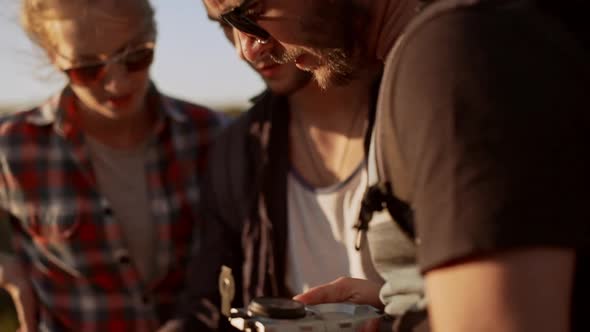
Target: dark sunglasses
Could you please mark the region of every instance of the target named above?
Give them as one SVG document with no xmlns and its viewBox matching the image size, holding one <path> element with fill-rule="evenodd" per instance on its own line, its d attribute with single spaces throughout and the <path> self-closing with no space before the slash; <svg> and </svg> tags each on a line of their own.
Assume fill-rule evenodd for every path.
<svg viewBox="0 0 590 332">
<path fill-rule="evenodd" d="M 108 64 L 117 62 L 124 65 L 128 73 L 138 72 L 147 69 L 152 63 L 154 55 L 154 42 L 149 42 L 140 46 L 124 51 L 109 58 L 103 61 L 90 63 L 72 67 L 72 68 L 63 69 L 63 71 L 68 77 L 72 83 L 83 85 L 92 83 L 104 78 L 107 71 L 106 68 Z"/>
<path fill-rule="evenodd" d="M 249 17 L 248 12 L 247 6 L 249 6 L 252 1 L 250 0 L 246 0 L 240 6 L 236 7 L 225 13 L 220 15 L 221 20 L 222 20 L 236 29 L 242 32 L 252 36 L 258 40 L 262 42 L 267 42 L 270 38 L 270 34 L 253 20 Z"/>
</svg>

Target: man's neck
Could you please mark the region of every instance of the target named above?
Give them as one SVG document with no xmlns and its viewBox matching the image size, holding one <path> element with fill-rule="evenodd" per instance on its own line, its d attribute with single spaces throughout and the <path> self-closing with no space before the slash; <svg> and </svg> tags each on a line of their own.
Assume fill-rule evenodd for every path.
<svg viewBox="0 0 590 332">
<path fill-rule="evenodd" d="M 359 0 L 370 9 L 371 17 L 371 23 L 368 33 L 368 46 L 369 56 L 383 62 L 410 20 L 416 15 L 419 4 L 419 0 Z"/>
<path fill-rule="evenodd" d="M 289 96 L 289 105 L 292 112 L 296 112 L 306 119 L 309 124 L 330 131 L 341 132 L 346 130 L 349 117 L 356 113 L 359 108 L 367 108 L 370 98 L 369 92 L 373 78 L 368 76 L 361 79 L 353 81 L 345 86 L 337 86 L 331 87 L 327 90 L 322 89 L 313 81 L 303 88 Z"/>
<path fill-rule="evenodd" d="M 290 148 L 291 164 L 308 183 L 315 187 L 322 187 L 329 186 L 342 181 L 352 174 L 364 158 L 364 148 L 363 141 L 366 128 L 367 113 L 371 104 L 371 86 L 375 75 L 368 75 L 343 87 L 333 87 L 327 90 L 322 90 L 313 81 L 307 86 L 289 97 L 289 103 L 291 110 L 290 133 Z"/>
</svg>

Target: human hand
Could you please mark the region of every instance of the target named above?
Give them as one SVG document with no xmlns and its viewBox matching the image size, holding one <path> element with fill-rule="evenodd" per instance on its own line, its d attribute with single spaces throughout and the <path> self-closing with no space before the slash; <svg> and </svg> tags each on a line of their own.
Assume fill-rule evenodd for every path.
<svg viewBox="0 0 590 332">
<path fill-rule="evenodd" d="M 182 330 L 182 321 L 181 321 L 177 319 L 173 319 L 175 320 L 170 320 L 168 321 L 162 326 L 156 331 L 158 332 L 178 332 Z"/>
<path fill-rule="evenodd" d="M 312 288 L 305 293 L 295 296 L 294 299 L 309 305 L 328 303 L 332 303 L 349 302 L 357 304 L 366 304 L 381 310 L 385 307 L 379 298 L 379 293 L 381 285 L 368 280 L 344 277 L 341 277 L 332 282 Z"/>
<path fill-rule="evenodd" d="M 379 298 L 379 293 L 381 288 L 381 284 L 366 280 L 345 277 L 341 277 L 330 283 L 315 287 L 302 294 L 295 296 L 294 299 L 309 305 L 328 303 L 350 302 L 350 303 L 370 305 L 380 310 L 385 307 Z M 381 318 L 375 318 L 364 323 L 361 327 L 357 328 L 356 332 L 378 332 L 381 326 Z"/>
</svg>

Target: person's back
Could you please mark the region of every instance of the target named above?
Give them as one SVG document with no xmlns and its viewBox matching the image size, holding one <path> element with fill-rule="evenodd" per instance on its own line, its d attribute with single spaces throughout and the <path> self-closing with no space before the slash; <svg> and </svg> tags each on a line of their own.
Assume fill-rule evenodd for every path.
<svg viewBox="0 0 590 332">
<path fill-rule="evenodd" d="M 443 309 L 453 305 L 448 299 L 456 294 L 459 285 L 451 286 L 451 278 L 467 278 L 469 265 L 477 266 L 479 257 L 495 254 L 530 276 L 520 281 L 529 284 L 545 278 L 566 282 L 542 294 L 526 293 L 515 279 L 512 288 L 494 293 L 486 293 L 486 282 L 503 272 L 480 275 L 479 299 L 495 305 L 482 312 L 476 306 L 463 310 L 461 315 L 477 315 L 485 322 L 487 313 L 502 313 L 505 320 L 536 331 L 562 330 L 571 316 L 572 331 L 585 331 L 590 329 L 583 315 L 583 299 L 590 294 L 586 283 L 589 273 L 589 231 L 587 222 L 590 212 L 584 208 L 589 198 L 588 158 L 583 151 L 589 140 L 590 126 L 586 89 L 590 83 L 590 66 L 587 60 L 587 45 L 581 44 L 585 37 L 574 34 L 572 24 L 556 14 L 537 7 L 534 1 L 436 1 L 429 6 L 407 27 L 400 41 L 387 58 L 377 123 L 376 148 L 382 179 L 390 184 L 395 195 L 409 203 L 415 211 L 416 232 L 421 244 L 418 250 L 422 268 L 431 278 L 430 305 L 435 307 L 434 318 L 456 328 L 462 319 Z M 539 310 L 555 320 L 516 319 L 518 312 Z M 575 263 L 564 258 L 568 248 L 575 251 Z M 544 261 L 537 261 L 533 254 L 546 255 Z M 566 275 L 575 271 L 572 281 Z"/>
</svg>

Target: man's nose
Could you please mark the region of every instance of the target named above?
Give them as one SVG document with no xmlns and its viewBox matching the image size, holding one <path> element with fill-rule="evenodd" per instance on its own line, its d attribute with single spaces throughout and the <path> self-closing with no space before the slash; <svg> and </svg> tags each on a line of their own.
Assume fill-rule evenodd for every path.
<svg viewBox="0 0 590 332">
<path fill-rule="evenodd" d="M 271 48 L 270 43 L 261 41 L 256 37 L 252 35 L 242 32 L 234 28 L 234 39 L 236 43 L 236 48 L 240 54 L 239 56 L 252 63 L 254 63 L 258 61 L 262 58 L 267 56 Z"/>
</svg>

